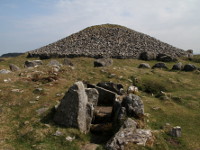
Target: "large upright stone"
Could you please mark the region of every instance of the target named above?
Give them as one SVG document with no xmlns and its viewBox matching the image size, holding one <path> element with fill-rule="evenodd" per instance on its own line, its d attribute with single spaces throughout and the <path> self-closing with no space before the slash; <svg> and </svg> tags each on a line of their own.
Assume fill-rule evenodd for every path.
<svg viewBox="0 0 200 150">
<path fill-rule="evenodd" d="M 93 104 L 88 101 L 88 97 L 85 90 L 84 84 L 81 82 L 76 82 L 68 91 L 65 95 L 57 109 L 57 110 L 54 117 L 54 121 L 58 124 L 68 127 L 71 127 L 78 128 L 80 131 L 85 133 L 89 131 L 93 115 Z M 94 101 L 90 99 L 92 98 L 90 97 L 89 97 L 90 101 Z M 86 92 L 89 93 L 91 92 Z"/>
</svg>

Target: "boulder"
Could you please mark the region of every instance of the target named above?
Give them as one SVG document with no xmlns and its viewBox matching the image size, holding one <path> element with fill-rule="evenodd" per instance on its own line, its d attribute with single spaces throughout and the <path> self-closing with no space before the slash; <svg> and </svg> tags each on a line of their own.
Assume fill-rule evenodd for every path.
<svg viewBox="0 0 200 150">
<path fill-rule="evenodd" d="M 93 115 L 93 104 L 89 102 L 89 98 L 92 102 L 96 101 L 91 99 L 92 97 L 87 95 L 83 82 L 76 82 L 73 86 L 69 88 L 68 92 L 66 93 L 64 97 L 61 101 L 60 105 L 58 107 L 54 116 L 54 120 L 57 124 L 62 125 L 66 127 L 73 127 L 78 129 L 82 132 L 87 133 L 89 130 Z M 89 89 L 87 89 L 87 91 L 89 91 Z M 87 92 L 87 93 L 91 93 L 90 92 Z"/>
<path fill-rule="evenodd" d="M 140 118 L 144 116 L 144 106 L 143 102 L 139 96 L 133 94 L 129 94 L 129 95 L 123 98 L 121 105 L 121 107 L 125 107 L 126 109 L 127 116 L 131 117 Z"/>
<path fill-rule="evenodd" d="M 172 70 L 182 70 L 183 68 L 183 64 L 180 62 L 178 63 L 174 65 L 173 64 Z"/>
<path fill-rule="evenodd" d="M 155 60 L 156 58 L 156 53 L 152 52 L 143 52 L 141 53 L 139 58 L 143 60 L 147 60 L 147 61 L 151 60 Z"/>
<path fill-rule="evenodd" d="M 168 62 L 173 62 L 178 60 L 176 59 L 171 56 L 164 54 L 158 54 L 156 58 L 157 61 Z"/>
<path fill-rule="evenodd" d="M 10 64 L 9 66 L 10 70 L 14 72 L 20 70 L 19 67 L 13 64 Z"/>
<path fill-rule="evenodd" d="M 40 60 L 34 60 L 32 61 L 25 61 L 25 62 L 24 66 L 28 68 L 31 67 L 37 67 L 39 65 L 43 65 L 43 62 Z"/>
<path fill-rule="evenodd" d="M 122 95 L 123 94 L 123 90 L 121 89 L 123 89 L 123 85 L 114 83 L 112 82 L 101 82 L 96 85 L 100 87 L 101 87 L 110 91 L 114 92 L 119 95 Z"/>
<path fill-rule="evenodd" d="M 150 69 L 151 68 L 149 64 L 145 63 L 141 63 L 138 67 L 139 68 Z"/>
<path fill-rule="evenodd" d="M 11 72 L 11 71 L 5 69 L 1 69 L 0 72 L 0 74 L 7 74 Z"/>
<path fill-rule="evenodd" d="M 165 63 L 159 62 L 161 63 L 157 63 L 151 68 L 153 69 L 157 68 L 162 69 L 168 69 L 168 68 Z"/>
<path fill-rule="evenodd" d="M 72 62 L 69 60 L 71 59 L 65 58 L 63 62 L 63 65 L 72 66 L 74 66 Z"/>
<path fill-rule="evenodd" d="M 195 65 L 191 64 L 186 64 L 183 69 L 183 71 L 193 71 L 197 69 L 197 67 Z"/>
<path fill-rule="evenodd" d="M 56 60 L 51 60 L 48 64 L 48 66 L 61 66 L 61 64 Z"/>
<path fill-rule="evenodd" d="M 96 59 L 94 62 L 94 67 L 104 67 L 111 66 L 113 64 L 113 60 L 109 58 L 102 58 L 100 59 Z"/>
<path fill-rule="evenodd" d="M 136 127 L 137 123 L 133 120 L 129 118 L 124 122 L 124 124 L 116 134 L 107 142 L 106 147 L 107 150 L 124 150 L 125 146 L 128 144 L 132 143 L 143 146 L 152 146 L 154 141 L 154 137 L 151 131 L 150 130 L 140 129 L 136 129 Z"/>
</svg>

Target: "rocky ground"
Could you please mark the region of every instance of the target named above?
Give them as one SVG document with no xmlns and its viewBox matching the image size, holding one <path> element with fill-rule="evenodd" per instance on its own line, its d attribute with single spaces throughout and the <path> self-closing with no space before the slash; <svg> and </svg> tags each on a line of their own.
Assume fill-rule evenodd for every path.
<svg viewBox="0 0 200 150">
<path fill-rule="evenodd" d="M 200 74 L 199 67 L 199 56 L 195 56 L 191 61 L 186 58 L 179 59 L 175 62 L 159 62 L 155 60 L 147 61 L 130 59 L 120 60 L 119 59 L 107 60 L 99 66 L 100 60 L 95 67 L 95 59 L 91 58 L 73 58 L 69 59 L 60 58 L 56 59 L 38 60 L 34 58 L 26 58 L 26 54 L 15 58 L 4 58 L 0 63 L 0 150 L 34 149 L 38 150 L 51 149 L 56 149 L 60 150 L 65 149 L 109 149 L 128 149 L 177 150 L 182 149 L 187 150 L 196 150 L 200 148 L 200 124 L 199 119 L 200 115 L 199 111 L 200 103 L 199 99 L 200 95 L 200 86 L 198 78 Z M 74 121 L 70 124 L 61 118 L 64 123 L 60 123 L 60 118 L 55 117 L 61 109 L 70 111 L 66 114 L 72 113 L 72 119 L 81 116 L 81 121 Z M 80 112 L 75 101 L 81 103 L 82 109 Z M 112 101 L 113 94 L 119 101 Z M 80 91 L 79 93 L 76 86 L 72 86 L 78 83 Z M 65 101 L 66 105 L 61 106 L 61 101 Z M 98 91 L 100 99 L 96 100 L 97 94 Z M 67 96 L 68 91 L 74 91 L 69 95 Z M 69 97 L 73 98 L 73 101 L 68 101 Z M 82 97 L 77 99 L 77 93 Z M 85 83 L 85 87 L 80 83 Z"/>
</svg>

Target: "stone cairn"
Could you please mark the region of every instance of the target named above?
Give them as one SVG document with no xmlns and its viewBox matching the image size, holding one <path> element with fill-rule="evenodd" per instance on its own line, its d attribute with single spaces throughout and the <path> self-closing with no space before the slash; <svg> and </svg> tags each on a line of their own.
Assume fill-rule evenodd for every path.
<svg viewBox="0 0 200 150">
<path fill-rule="evenodd" d="M 105 25 L 100 25 L 89 27 L 81 31 L 71 35 L 56 42 L 50 44 L 46 46 L 28 52 L 28 57 L 39 57 L 42 59 L 54 57 L 80 57 L 80 56 L 96 58 L 108 57 L 113 58 L 123 58 L 121 59 L 130 58 L 139 58 L 142 52 L 151 52 L 156 55 L 161 54 L 165 54 L 174 58 L 182 56 L 189 56 L 190 51 L 188 52 L 181 49 L 176 48 L 168 44 L 147 35 L 130 29 L 122 26 L 109 24 L 103 24 Z"/>
</svg>

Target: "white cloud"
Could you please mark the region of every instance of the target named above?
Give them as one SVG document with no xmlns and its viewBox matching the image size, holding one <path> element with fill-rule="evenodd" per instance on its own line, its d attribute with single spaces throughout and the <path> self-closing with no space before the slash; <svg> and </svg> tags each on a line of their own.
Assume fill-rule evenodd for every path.
<svg viewBox="0 0 200 150">
<path fill-rule="evenodd" d="M 200 18 L 198 14 L 200 14 L 200 1 L 196 0 L 170 0 L 166 1 L 156 0 L 126 0 L 124 1 L 118 0 L 58 0 L 51 3 L 47 0 L 40 4 L 44 7 L 51 9 L 52 13 L 51 15 L 38 15 L 28 19 L 15 22 L 17 31 L 12 34 L 17 34 L 21 36 L 18 40 L 19 44 L 23 40 L 27 42 L 30 46 L 28 50 L 36 48 L 57 40 L 92 25 L 108 23 L 118 24 L 126 26 L 130 28 L 150 35 L 170 44 L 171 44 L 180 48 L 187 49 L 191 48 L 200 53 L 200 44 L 197 39 L 200 39 Z"/>
</svg>

